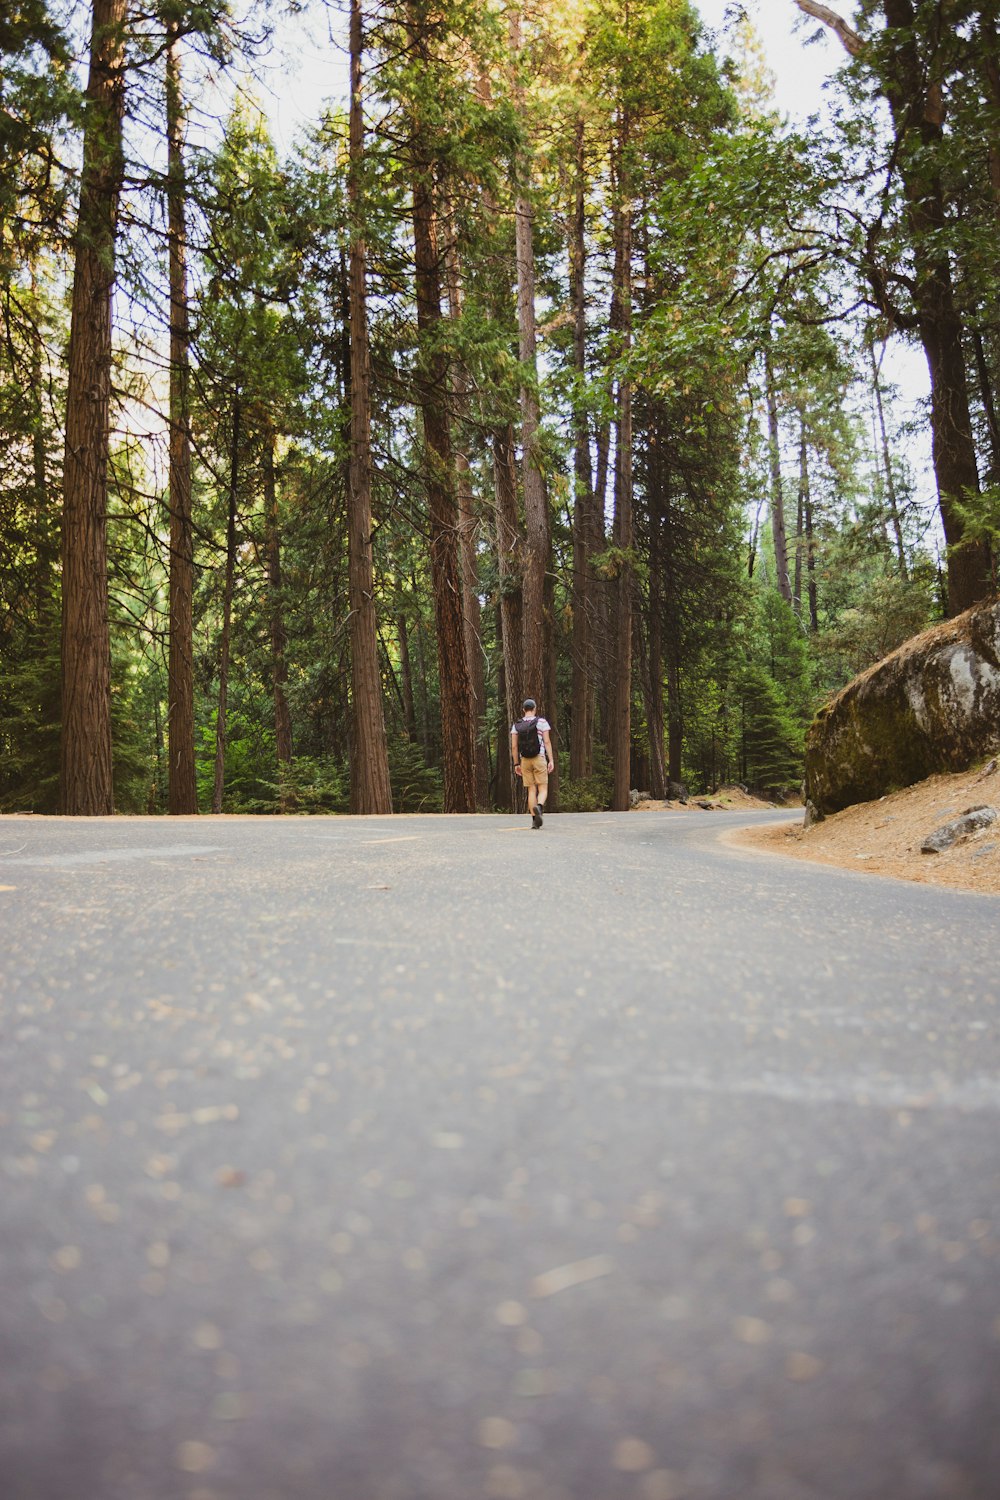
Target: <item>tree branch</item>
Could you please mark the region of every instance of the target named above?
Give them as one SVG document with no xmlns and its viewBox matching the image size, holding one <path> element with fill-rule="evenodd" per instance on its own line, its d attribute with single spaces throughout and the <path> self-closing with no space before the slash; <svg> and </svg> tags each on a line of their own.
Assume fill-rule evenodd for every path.
<svg viewBox="0 0 1000 1500">
<path fill-rule="evenodd" d="M 853 57 L 859 56 L 863 49 L 863 43 L 859 34 L 841 17 L 827 6 L 814 0 L 793 0 L 803 13 L 817 20 L 835 32 L 847 52 Z"/>
</svg>

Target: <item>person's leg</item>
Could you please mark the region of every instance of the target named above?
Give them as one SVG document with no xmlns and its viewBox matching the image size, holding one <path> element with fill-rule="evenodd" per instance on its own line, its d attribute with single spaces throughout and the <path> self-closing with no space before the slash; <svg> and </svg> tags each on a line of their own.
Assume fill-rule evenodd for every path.
<svg viewBox="0 0 1000 1500">
<path fill-rule="evenodd" d="M 537 829 L 541 826 L 541 808 L 539 800 L 540 792 L 544 785 L 545 775 L 545 764 L 543 760 L 539 766 L 538 758 L 527 760 L 522 756 L 522 780 L 526 789 L 528 801 L 528 808 L 532 821 L 532 826 Z"/>
<path fill-rule="evenodd" d="M 533 790 L 532 823 L 536 829 L 542 826 L 543 807 L 547 793 L 547 771 L 545 759 L 541 757 L 535 760 L 531 765 L 530 776 Z"/>
<path fill-rule="evenodd" d="M 522 760 L 522 781 L 526 792 L 528 811 L 533 819 L 536 804 L 537 792 L 533 765 Z"/>
</svg>

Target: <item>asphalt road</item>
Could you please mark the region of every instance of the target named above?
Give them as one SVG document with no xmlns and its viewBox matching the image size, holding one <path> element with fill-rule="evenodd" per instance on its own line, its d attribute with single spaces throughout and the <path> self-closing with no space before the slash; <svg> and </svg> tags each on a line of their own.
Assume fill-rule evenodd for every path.
<svg viewBox="0 0 1000 1500">
<path fill-rule="evenodd" d="M 992 1500 L 1000 1493 L 1000 902 L 731 849 L 718 836 L 749 817 L 716 813 L 551 816 L 538 834 L 522 819 L 0 820 L 0 1495 L 15 1500 Z"/>
</svg>

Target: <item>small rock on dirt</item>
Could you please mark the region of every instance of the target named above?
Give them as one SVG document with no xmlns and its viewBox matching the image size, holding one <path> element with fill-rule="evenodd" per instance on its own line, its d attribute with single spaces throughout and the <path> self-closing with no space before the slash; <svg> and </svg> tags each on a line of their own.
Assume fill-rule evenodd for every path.
<svg viewBox="0 0 1000 1500">
<path fill-rule="evenodd" d="M 921 853 L 939 853 L 989 827 L 998 820 L 998 812 L 993 806 L 982 805 L 968 809 L 959 817 L 948 823 L 942 825 L 931 833 L 921 844 Z"/>
</svg>

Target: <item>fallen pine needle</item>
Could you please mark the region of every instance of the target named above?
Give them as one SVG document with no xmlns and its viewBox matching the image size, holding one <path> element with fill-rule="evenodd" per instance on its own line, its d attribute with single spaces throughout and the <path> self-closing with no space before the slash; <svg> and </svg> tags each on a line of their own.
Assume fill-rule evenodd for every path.
<svg viewBox="0 0 1000 1500">
<path fill-rule="evenodd" d="M 532 1282 L 531 1295 L 537 1298 L 548 1297 L 609 1274 L 614 1270 L 614 1262 L 611 1256 L 601 1254 L 554 1268 L 536 1277 Z"/>
</svg>

